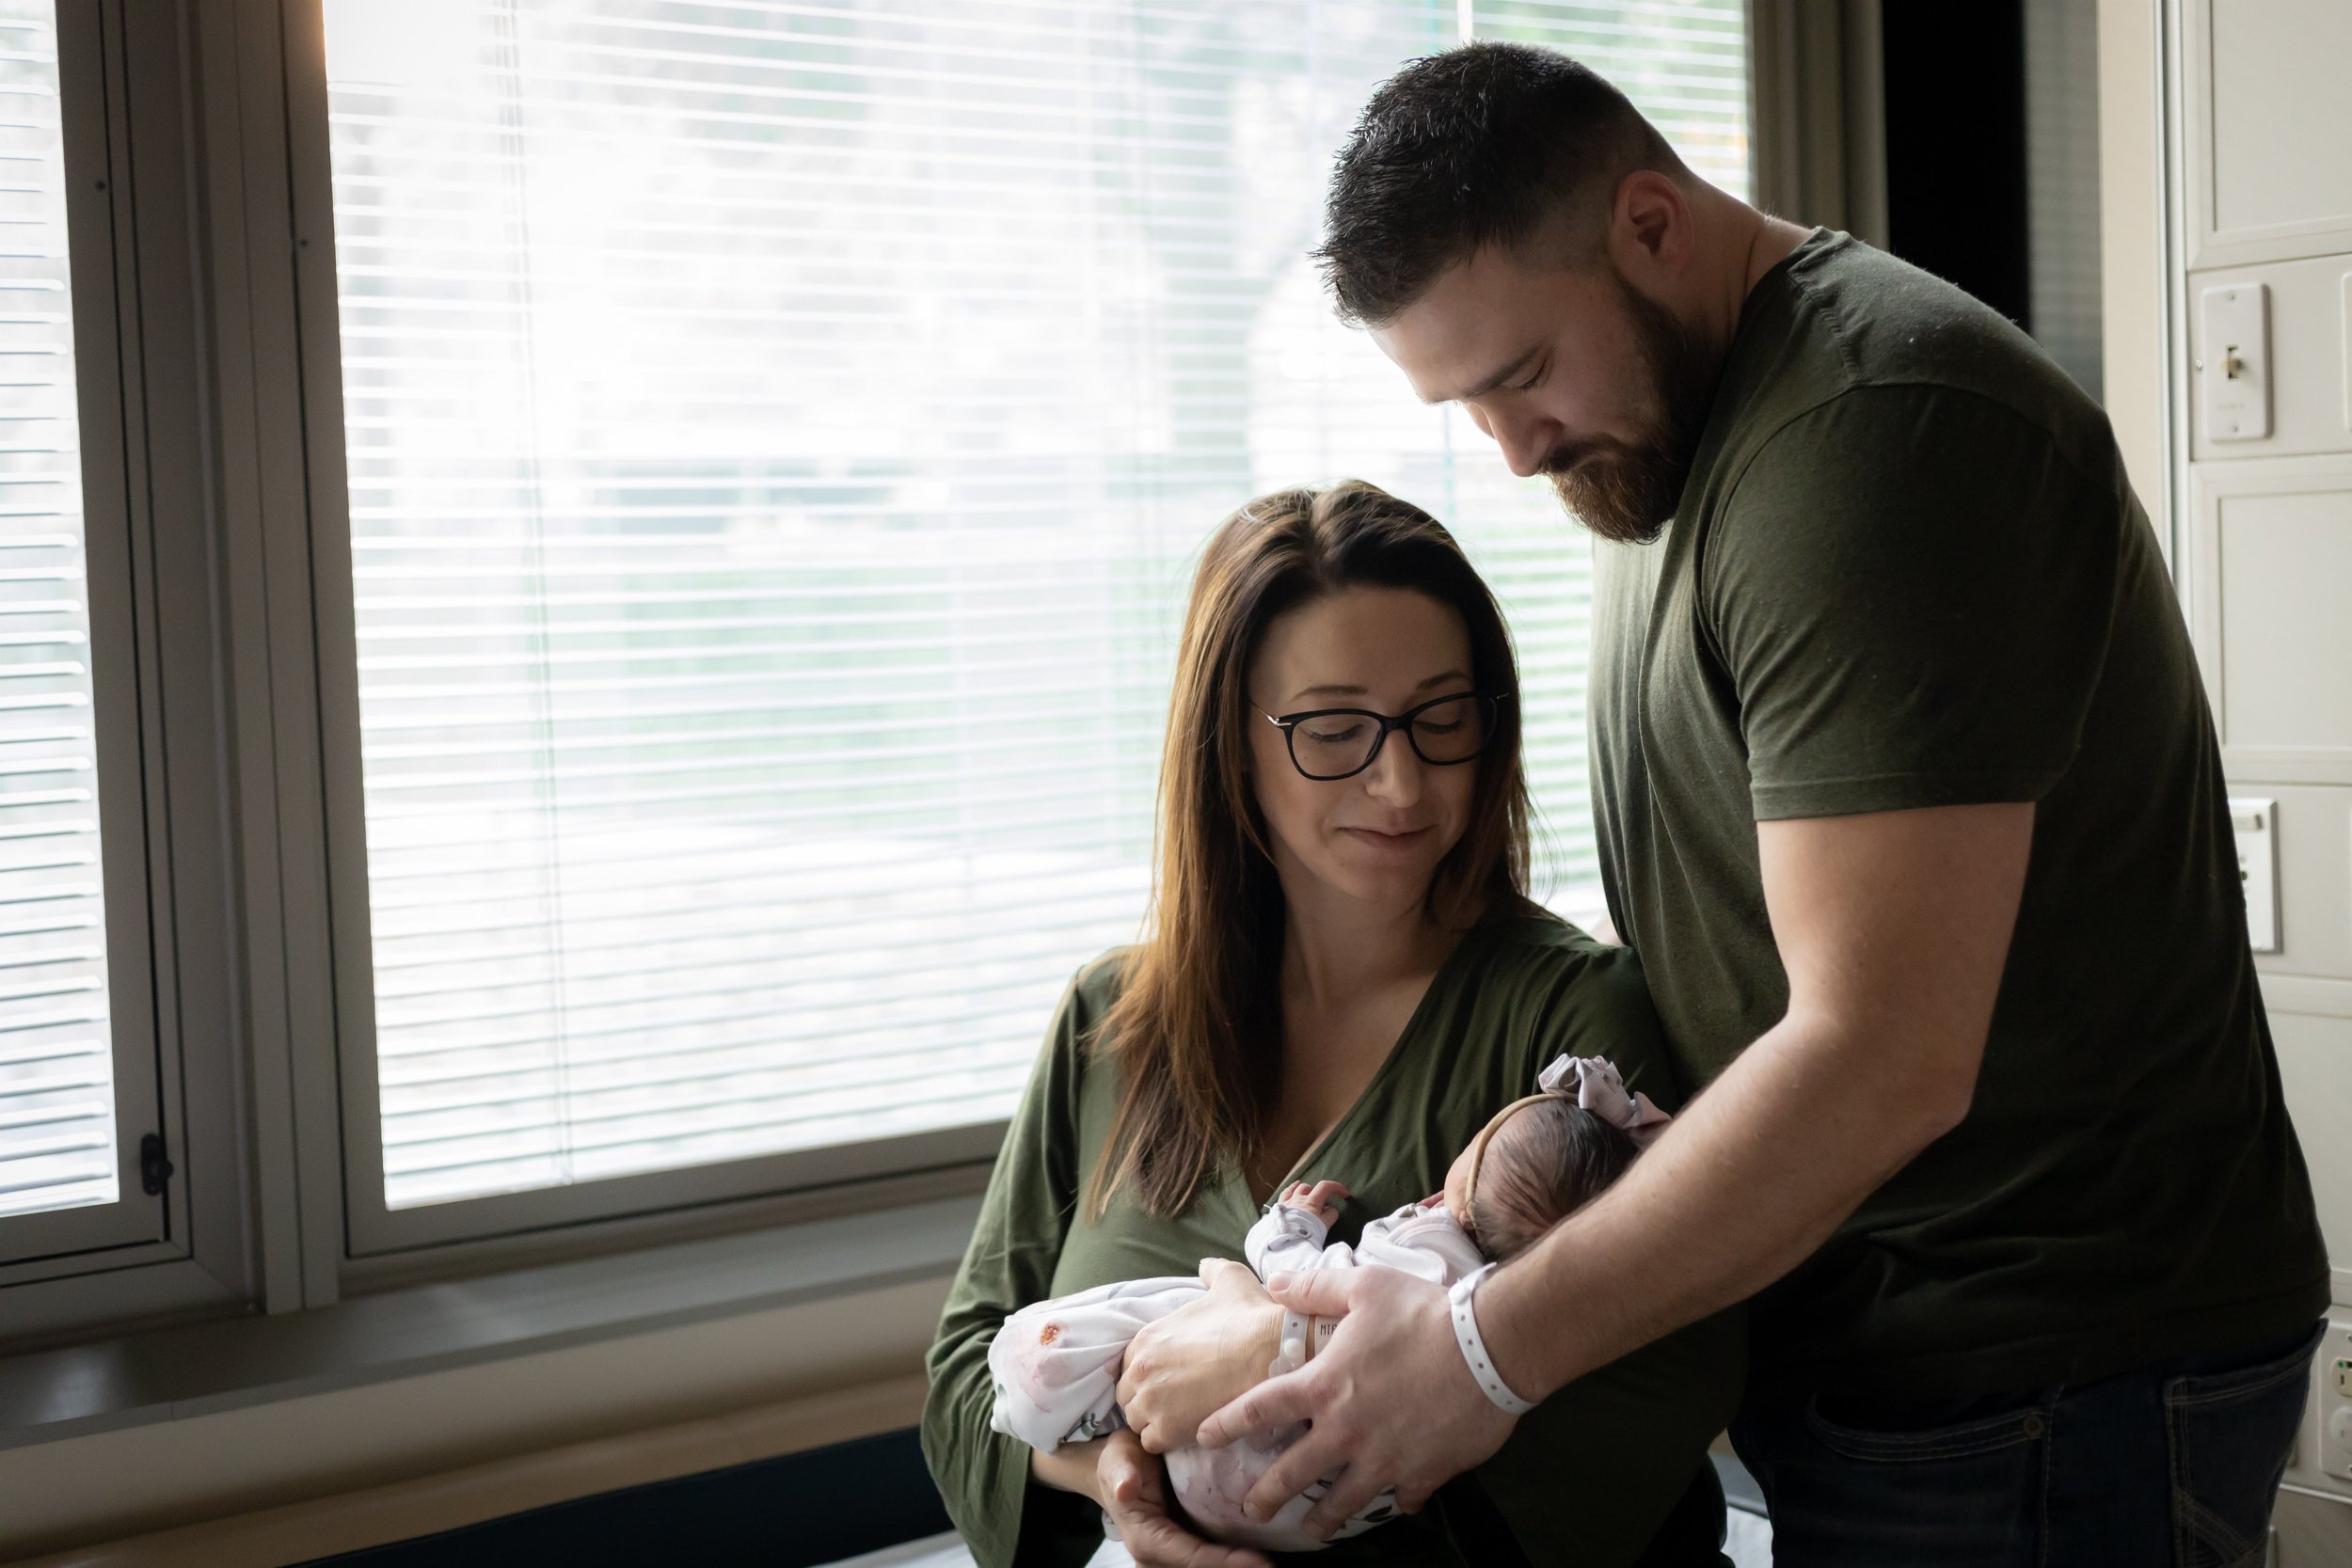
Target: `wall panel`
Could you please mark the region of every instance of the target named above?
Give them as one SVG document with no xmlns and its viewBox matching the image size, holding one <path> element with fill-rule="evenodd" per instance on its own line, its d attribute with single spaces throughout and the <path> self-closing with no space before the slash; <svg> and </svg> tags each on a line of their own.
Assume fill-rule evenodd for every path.
<svg viewBox="0 0 2352 1568">
<path fill-rule="evenodd" d="M 2313 784 L 2352 783 L 2352 459 L 2304 457 L 2189 465 L 2190 525 L 2184 566 L 2192 629 L 2232 778 Z M 2281 838 L 2282 875 L 2299 875 L 2299 850 Z"/>
<path fill-rule="evenodd" d="M 2183 18 L 2185 226 L 2191 268 L 2352 251 L 2352 162 L 2343 155 L 2352 141 L 2352 96 L 2344 91 L 2344 62 L 2352 57 L 2352 8 L 2338 0 L 2185 0 Z"/>
</svg>

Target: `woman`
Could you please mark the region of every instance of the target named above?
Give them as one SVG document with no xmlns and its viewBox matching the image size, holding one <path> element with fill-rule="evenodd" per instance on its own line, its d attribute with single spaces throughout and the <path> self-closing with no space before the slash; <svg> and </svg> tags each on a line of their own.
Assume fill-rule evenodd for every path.
<svg viewBox="0 0 2352 1568">
<path fill-rule="evenodd" d="M 1662 1045 L 1634 959 L 1550 917 L 1527 899 L 1528 820 L 1515 658 L 1493 598 L 1443 528 L 1371 484 L 1261 497 L 1227 519 L 1207 546 L 1188 609 L 1165 751 L 1154 918 L 1147 940 L 1083 969 L 1062 1005 L 1010 1128 L 931 1354 L 923 1445 L 950 1511 L 982 1565 L 1083 1563 L 1100 1544 L 1105 1512 L 1140 1563 L 1260 1564 L 1259 1553 L 1204 1545 L 1167 1511 L 1161 1466 L 1128 1431 L 1042 1455 L 991 1431 L 987 1343 L 1007 1316 L 1028 1303 L 1117 1280 L 1189 1272 L 1203 1259 L 1233 1258 L 1264 1200 L 1294 1180 L 1343 1181 L 1351 1194 L 1333 1238 L 1438 1189 L 1458 1149 L 1561 1052 L 1612 1057 L 1632 1085 L 1671 1105 Z M 1736 1407 L 1744 1363 L 1737 1323 L 1700 1324 L 1570 1386 L 1527 1418 L 1494 1460 L 1439 1492 L 1427 1509 L 1318 1553 L 1323 1563 L 1619 1563 L 1712 1560 L 1721 1505 L 1704 1450 Z M 1121 1388 L 1184 1441 L 1202 1415 L 1266 1372 L 1280 1315 L 1266 1305 L 1258 1333 L 1184 1368 L 1182 1396 Z M 1228 1273 L 1215 1277 L 1222 1302 L 1262 1292 Z"/>
</svg>

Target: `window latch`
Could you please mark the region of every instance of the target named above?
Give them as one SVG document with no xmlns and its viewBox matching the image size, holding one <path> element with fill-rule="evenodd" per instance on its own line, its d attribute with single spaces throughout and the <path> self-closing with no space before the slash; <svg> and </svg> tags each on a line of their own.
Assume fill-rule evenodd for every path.
<svg viewBox="0 0 2352 1568">
<path fill-rule="evenodd" d="M 175 1172 L 175 1166 L 167 1159 L 164 1140 L 160 1132 L 150 1132 L 142 1138 L 139 1152 L 139 1164 L 143 1189 L 148 1196 L 161 1196 L 169 1179 Z"/>
</svg>

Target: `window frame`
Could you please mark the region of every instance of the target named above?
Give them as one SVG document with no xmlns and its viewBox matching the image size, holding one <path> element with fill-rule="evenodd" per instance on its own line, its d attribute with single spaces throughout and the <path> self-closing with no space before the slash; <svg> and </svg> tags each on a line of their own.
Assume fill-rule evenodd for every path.
<svg viewBox="0 0 2352 1568">
<path fill-rule="evenodd" d="M 342 1190 L 341 1252 L 356 1279 L 401 1276 L 404 1256 L 473 1243 L 489 1257 L 524 1255 L 552 1231 L 574 1230 L 576 1246 L 602 1246 L 665 1216 L 681 1227 L 735 1214 L 738 1225 L 905 1201 L 901 1191 L 966 1193 L 978 1190 L 1006 1132 L 1006 1118 L 554 1187 L 395 1210 L 387 1207 L 374 1052 L 375 1024 L 355 614 L 333 216 L 323 0 L 282 0 L 286 164 L 294 232 L 309 527 L 307 545 L 319 755 L 317 796 L 324 803 L 326 915 L 320 926 L 334 934 L 326 983 L 338 1035 L 331 1087 L 319 1062 L 309 1062 L 312 1129 L 325 1127 L 331 1095 L 339 1137 L 306 1133 L 305 1177 L 323 1182 L 331 1161 Z"/>
<path fill-rule="evenodd" d="M 328 917 L 337 1040 L 341 1167 L 346 1256 L 355 1260 L 467 1242 L 857 1185 L 882 1179 L 981 1165 L 992 1160 L 1008 1124 L 1002 1120 L 398 1210 L 387 1207 L 375 1051 L 375 1001 L 364 802 L 356 619 L 328 135 L 324 7 L 320 0 L 287 0 L 287 60 L 307 63 L 288 71 L 289 166 L 297 245 L 310 538 Z"/>
<path fill-rule="evenodd" d="M 210 499 L 203 483 L 157 484 L 157 473 L 209 474 L 203 391 L 205 362 L 184 144 L 185 55 L 176 17 L 107 0 L 56 8 L 90 625 L 110 1002 L 117 1077 L 118 1203 L 0 1220 L 10 1261 L 0 1267 L 0 1315 L 8 1346 L 44 1341 L 99 1322 L 220 1311 L 252 1296 L 232 898 L 221 810 L 226 759 L 220 748 Z M 160 1132 L 173 1170 L 158 1197 L 142 1191 L 139 1144 L 148 1132 Z"/>
<path fill-rule="evenodd" d="M 206 220 L 202 310 L 215 352 L 202 411 L 212 427 L 186 460 L 211 472 L 216 514 L 222 709 L 213 720 L 221 752 L 241 763 L 225 781 L 229 884 L 238 896 L 233 933 L 242 1017 L 220 1037 L 232 1050 L 218 1082 L 242 1080 L 250 1112 L 237 1213 L 250 1231 L 250 1278 L 208 1305 L 248 1301 L 269 1313 L 310 1308 L 407 1284 L 969 1196 L 981 1190 L 1007 1124 L 1001 1120 L 854 1146 L 404 1212 L 386 1211 L 374 1109 L 372 975 L 358 744 L 357 671 L 331 216 L 322 0 L 183 0 L 183 15 L 158 19 L 158 31 L 185 28 L 176 47 L 187 65 L 198 141 L 193 208 Z M 81 1313 L 84 1322 L 132 1315 L 100 1307 Z"/>
</svg>

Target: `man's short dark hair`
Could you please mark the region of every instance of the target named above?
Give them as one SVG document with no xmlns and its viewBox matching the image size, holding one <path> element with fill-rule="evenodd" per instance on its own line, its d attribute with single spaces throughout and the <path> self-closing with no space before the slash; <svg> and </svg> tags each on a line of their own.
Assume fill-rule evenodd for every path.
<svg viewBox="0 0 2352 1568">
<path fill-rule="evenodd" d="M 1613 85 L 1578 61 L 1545 48 L 1477 41 L 1413 62 L 1375 89 L 1338 160 L 1327 201 L 1325 244 L 1315 253 L 1343 318 L 1359 325 L 1384 325 L 1414 302 L 1443 271 L 1487 246 L 1519 247 L 1541 238 L 1579 249 L 1598 245 L 1608 200 L 1626 173 L 1646 167 L 1687 178 L 1688 170 L 1659 133 Z"/>
</svg>

